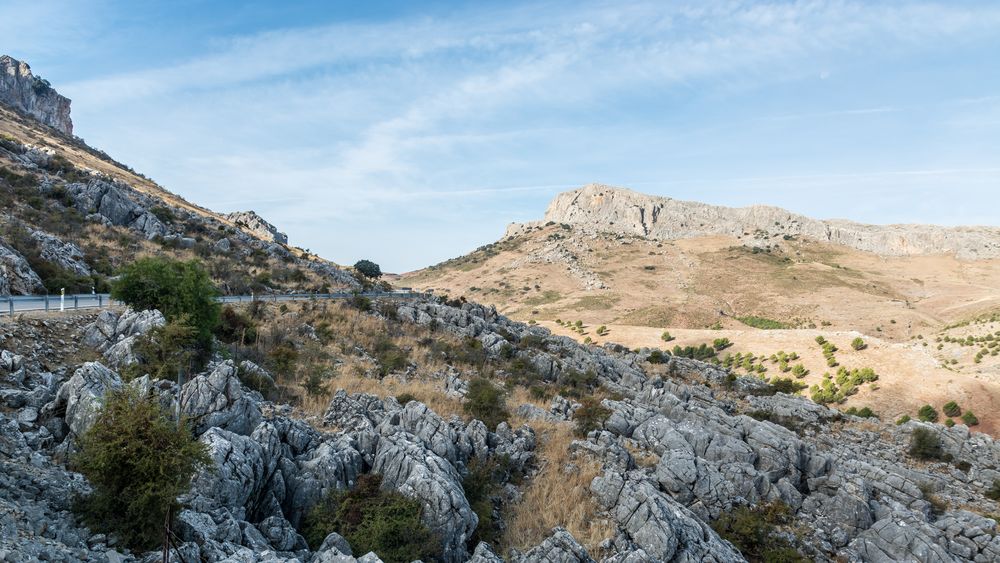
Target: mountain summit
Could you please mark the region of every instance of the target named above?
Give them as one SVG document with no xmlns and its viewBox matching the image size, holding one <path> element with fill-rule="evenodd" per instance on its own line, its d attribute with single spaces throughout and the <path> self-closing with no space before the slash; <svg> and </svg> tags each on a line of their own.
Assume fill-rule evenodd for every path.
<svg viewBox="0 0 1000 563">
<path fill-rule="evenodd" d="M 885 256 L 910 256 L 934 254 L 952 254 L 962 259 L 1000 258 L 1000 229 L 993 227 L 946 227 L 927 225 L 869 225 L 841 220 L 817 220 L 776 207 L 759 205 L 742 208 L 731 208 L 644 194 L 627 189 L 598 184 L 589 184 L 579 189 L 558 194 L 551 202 L 542 221 L 513 225 L 508 229 L 507 237 L 548 222 L 568 224 L 590 231 L 637 236 L 663 241 L 718 235 L 737 237 L 750 246 L 767 246 L 773 241 L 787 240 L 791 237 L 801 237 Z"/>
<path fill-rule="evenodd" d="M 0 102 L 43 123 L 67 135 L 73 135 L 73 126 L 70 114 L 71 101 L 54 90 L 48 81 L 33 74 L 29 65 L 3 54 L 0 58 Z"/>
</svg>

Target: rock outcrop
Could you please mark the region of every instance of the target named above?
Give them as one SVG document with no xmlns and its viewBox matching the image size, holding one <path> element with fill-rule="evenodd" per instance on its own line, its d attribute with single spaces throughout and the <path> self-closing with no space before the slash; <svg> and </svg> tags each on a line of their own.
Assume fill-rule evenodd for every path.
<svg viewBox="0 0 1000 563">
<path fill-rule="evenodd" d="M 0 241 L 0 294 L 13 295 L 26 295 L 34 293 L 43 287 L 43 283 L 38 274 L 34 272 L 25 258 L 15 250 Z"/>
<path fill-rule="evenodd" d="M 244 230 L 262 240 L 283 245 L 288 243 L 287 235 L 279 231 L 275 226 L 264 219 L 254 211 L 241 211 L 227 214 L 225 217 Z"/>
<path fill-rule="evenodd" d="M 70 116 L 71 101 L 54 90 L 47 81 L 33 74 L 28 64 L 17 60 L 4 54 L 0 59 L 0 102 L 43 123 L 67 135 L 73 135 L 73 125 Z"/>
<path fill-rule="evenodd" d="M 945 227 L 926 225 L 866 225 L 843 220 L 817 220 L 775 207 L 758 205 L 742 208 L 730 208 L 643 194 L 630 190 L 597 184 L 591 184 L 579 189 L 558 194 L 551 202 L 541 222 L 510 225 L 506 236 L 518 234 L 529 228 L 548 222 L 569 224 L 595 233 L 610 233 L 644 237 L 656 240 L 682 239 L 713 235 L 723 235 L 746 239 L 757 245 L 767 245 L 771 241 L 780 241 L 785 237 L 799 236 L 886 256 L 906 256 L 932 254 L 952 254 L 963 259 L 1000 258 L 1000 227 Z"/>
</svg>

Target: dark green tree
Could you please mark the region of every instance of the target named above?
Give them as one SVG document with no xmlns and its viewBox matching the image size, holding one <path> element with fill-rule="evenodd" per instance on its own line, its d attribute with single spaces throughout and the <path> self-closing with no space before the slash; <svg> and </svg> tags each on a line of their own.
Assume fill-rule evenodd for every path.
<svg viewBox="0 0 1000 563">
<path fill-rule="evenodd" d="M 180 261 L 163 257 L 151 257 L 138 260 L 124 267 L 120 273 L 120 277 L 112 286 L 112 297 L 138 310 L 157 309 L 169 320 L 174 320 L 186 315 L 189 324 L 194 328 L 201 352 L 211 350 L 212 332 L 219 323 L 221 305 L 216 301 L 219 292 L 198 260 Z"/>
<path fill-rule="evenodd" d="M 375 280 L 382 276 L 382 272 L 379 265 L 369 260 L 363 259 L 356 262 L 354 266 L 355 270 L 370 280 Z"/>
<path fill-rule="evenodd" d="M 109 392 L 94 425 L 81 437 L 79 453 L 73 457 L 73 467 L 85 476 L 94 488 L 92 494 L 76 499 L 74 509 L 84 523 L 94 531 L 116 534 L 126 546 L 139 551 L 155 547 L 162 539 L 164 523 L 168 513 L 176 514 L 179 506 L 175 498 L 187 491 L 196 469 L 211 462 L 204 445 L 196 440 L 186 426 L 171 419 L 159 403 L 126 386 L 123 390 Z"/>
</svg>

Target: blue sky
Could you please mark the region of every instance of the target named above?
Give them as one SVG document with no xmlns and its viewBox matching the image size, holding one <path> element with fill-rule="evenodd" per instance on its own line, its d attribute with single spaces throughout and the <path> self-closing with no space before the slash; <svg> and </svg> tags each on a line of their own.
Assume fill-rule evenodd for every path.
<svg viewBox="0 0 1000 563">
<path fill-rule="evenodd" d="M 192 201 L 222 211 L 254 208 L 289 234 L 290 241 L 343 264 L 370 257 L 389 271 L 416 269 L 498 239 L 507 223 L 540 218 L 554 193 L 596 181 L 667 196 L 735 206 L 766 202 L 818 217 L 882 223 L 997 224 L 1000 188 L 1000 5 L 994 2 L 467 2 L 254 2 L 70 0 L 0 0 L 0 51 L 27 61 L 72 101 L 77 134 Z"/>
</svg>

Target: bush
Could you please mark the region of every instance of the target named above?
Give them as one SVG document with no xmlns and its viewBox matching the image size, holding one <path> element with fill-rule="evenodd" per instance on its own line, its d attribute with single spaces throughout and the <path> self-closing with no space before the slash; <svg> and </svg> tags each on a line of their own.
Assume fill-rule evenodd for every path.
<svg viewBox="0 0 1000 563">
<path fill-rule="evenodd" d="M 165 410 L 150 397 L 143 397 L 130 388 L 108 393 L 94 424 L 80 439 L 80 452 L 72 458 L 74 469 L 85 475 L 93 488 L 91 495 L 75 500 L 74 510 L 86 525 L 96 532 L 116 534 L 125 545 L 136 550 L 150 549 L 160 543 L 167 514 L 176 514 L 179 508 L 176 498 L 187 491 L 195 471 L 211 461 L 203 444 L 195 440 L 188 428 L 171 420 Z"/>
<path fill-rule="evenodd" d="M 949 401 L 944 405 L 942 410 L 946 416 L 951 417 L 957 417 L 961 415 L 962 411 L 959 405 L 954 401 Z"/>
<path fill-rule="evenodd" d="M 354 267 L 356 271 L 365 277 L 371 280 L 377 279 L 382 276 L 382 273 L 379 265 L 369 260 L 362 259 L 355 263 Z"/>
<path fill-rule="evenodd" d="M 720 351 L 732 345 L 731 341 L 727 338 L 720 338 L 713 340 L 713 346 L 716 351 Z"/>
<path fill-rule="evenodd" d="M 807 385 L 790 378 L 772 378 L 769 383 L 774 393 L 778 393 L 795 394 L 807 387 Z"/>
<path fill-rule="evenodd" d="M 489 380 L 480 377 L 470 380 L 463 409 L 466 413 L 475 418 L 483 421 L 490 430 L 495 429 L 500 422 L 505 422 L 509 417 L 503 391 L 492 384 Z"/>
<path fill-rule="evenodd" d="M 937 422 L 939 416 L 936 410 L 930 405 L 923 405 L 918 411 L 918 420 L 925 422 Z"/>
<path fill-rule="evenodd" d="M 137 339 L 134 349 L 137 356 L 141 359 L 140 363 L 125 367 L 122 371 L 122 376 L 128 379 L 147 373 L 154 379 L 175 379 L 179 370 L 188 371 L 198 345 L 194 328 L 187 322 L 187 316 L 182 316 L 160 327 L 155 328 Z"/>
<path fill-rule="evenodd" d="M 804 366 L 804 365 L 800 363 L 792 367 L 791 371 L 793 375 L 797 378 L 801 378 L 808 374 L 808 370 Z"/>
<path fill-rule="evenodd" d="M 660 350 L 654 349 L 647 357 L 647 362 L 654 364 L 659 364 L 666 363 L 669 359 L 670 356 L 669 353 L 666 354 Z"/>
<path fill-rule="evenodd" d="M 661 334 L 661 338 L 664 342 L 668 342 L 674 340 L 674 338 L 669 332 L 665 331 Z"/>
<path fill-rule="evenodd" d="M 978 418 L 974 415 L 972 411 L 966 410 L 961 416 L 963 423 L 968 426 L 974 426 L 979 424 Z"/>
<path fill-rule="evenodd" d="M 354 488 L 346 491 L 333 491 L 313 507 L 303 520 L 302 533 L 312 549 L 317 549 L 331 532 L 337 532 L 346 539 L 356 553 L 373 552 L 386 562 L 408 562 L 420 559 L 428 561 L 437 559 L 441 549 L 440 540 L 431 533 L 421 520 L 422 508 L 420 502 L 396 492 L 381 489 L 382 477 L 376 474 L 367 474 L 359 477 Z"/>
<path fill-rule="evenodd" d="M 236 343 L 243 345 L 254 342 L 257 337 L 257 325 L 248 315 L 239 311 L 231 305 L 226 305 L 221 309 L 220 322 L 215 332 L 218 339 L 223 342 L 231 344 Z"/>
<path fill-rule="evenodd" d="M 859 351 L 864 349 L 868 346 L 861 337 L 856 337 L 851 341 L 851 346 L 854 350 Z"/>
<path fill-rule="evenodd" d="M 986 491 L 985 495 L 986 497 L 996 501 L 1000 501 L 1000 480 L 995 479 L 992 484 L 991 488 Z"/>
<path fill-rule="evenodd" d="M 752 507 L 742 506 L 723 513 L 712 524 L 712 528 L 724 539 L 732 543 L 747 560 L 755 562 L 782 563 L 796 563 L 808 561 L 782 536 L 778 534 L 777 526 L 790 524 L 792 520 L 791 508 L 779 502 L 775 502 Z"/>
<path fill-rule="evenodd" d="M 138 260 L 123 268 L 117 281 L 112 285 L 111 294 L 114 299 L 121 301 L 137 310 L 158 309 L 169 320 L 174 320 L 185 314 L 196 333 L 201 352 L 206 353 L 211 350 L 212 333 L 219 322 L 221 306 L 216 300 L 218 292 L 200 262 L 193 260 L 184 262 L 160 257 L 152 257 Z"/>
<path fill-rule="evenodd" d="M 904 424 L 910 421 L 911 417 L 908 415 L 903 414 L 899 419 L 897 419 L 895 424 L 899 426 Z"/>
<path fill-rule="evenodd" d="M 468 465 L 468 471 L 462 482 L 463 490 L 470 506 L 479 518 L 479 523 L 472 536 L 467 543 L 473 549 L 481 540 L 495 545 L 500 538 L 503 531 L 503 523 L 494 518 L 494 499 L 500 496 L 500 486 L 507 480 L 510 470 L 508 457 L 477 458 L 470 461 Z"/>
<path fill-rule="evenodd" d="M 582 406 L 575 411 L 573 418 L 575 422 L 574 433 L 579 437 L 585 437 L 590 431 L 598 429 L 602 427 L 604 422 L 611 414 L 610 410 L 602 406 L 599 400 L 593 397 L 586 397 L 581 400 Z"/>
<path fill-rule="evenodd" d="M 912 432 L 910 444 L 909 454 L 917 459 L 930 460 L 942 459 L 943 454 L 937 433 L 925 428 L 917 428 Z"/>
</svg>

